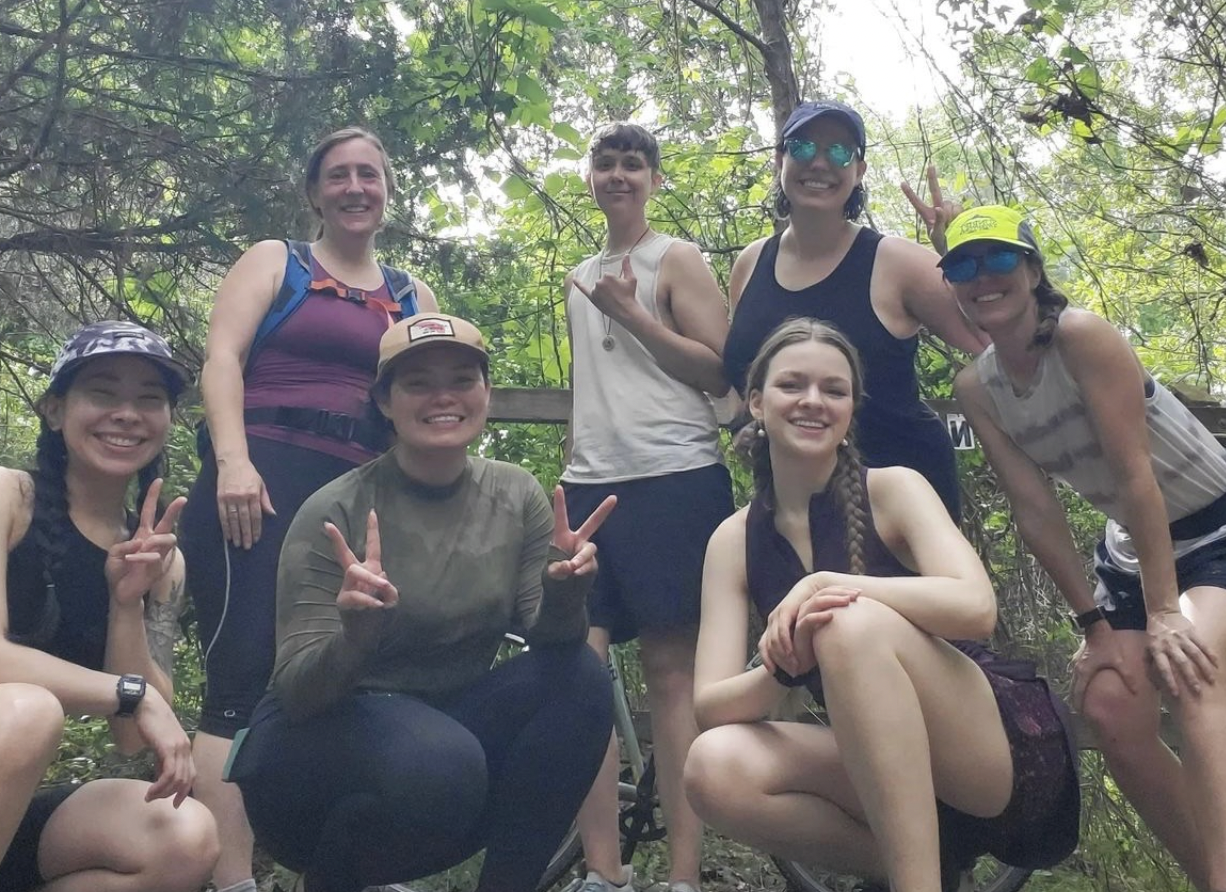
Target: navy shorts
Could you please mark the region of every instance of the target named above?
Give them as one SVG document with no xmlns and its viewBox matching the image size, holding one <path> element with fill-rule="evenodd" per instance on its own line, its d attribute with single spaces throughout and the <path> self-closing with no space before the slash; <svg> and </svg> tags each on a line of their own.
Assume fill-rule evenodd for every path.
<svg viewBox="0 0 1226 892">
<path fill-rule="evenodd" d="M 79 789 L 79 785 L 66 783 L 39 790 L 33 798 L 0 865 L 0 889 L 4 892 L 26 892 L 43 886 L 46 881 L 41 875 L 38 866 L 38 852 L 42 834 L 54 811 L 71 795 Z"/>
<path fill-rule="evenodd" d="M 565 483 L 566 503 L 572 527 L 577 527 L 609 495 L 616 495 L 619 504 L 592 539 L 598 548 L 599 571 L 588 601 L 591 625 L 609 630 L 612 643 L 626 642 L 645 632 L 662 632 L 696 627 L 699 620 L 702 574 L 707 542 L 717 527 L 734 509 L 729 471 L 721 463 L 656 477 L 610 483 L 588 484 Z"/>
<path fill-rule="evenodd" d="M 1147 626 L 1147 612 L 1139 575 L 1123 570 L 1111 560 L 1104 543 L 1100 541 L 1095 551 L 1094 569 L 1098 582 L 1095 598 L 1097 603 L 1103 605 L 1110 625 L 1117 630 L 1145 630 Z M 1226 537 L 1209 543 L 1176 559 L 1175 566 L 1178 586 L 1181 593 L 1195 587 L 1208 586 L 1226 589 Z"/>
</svg>

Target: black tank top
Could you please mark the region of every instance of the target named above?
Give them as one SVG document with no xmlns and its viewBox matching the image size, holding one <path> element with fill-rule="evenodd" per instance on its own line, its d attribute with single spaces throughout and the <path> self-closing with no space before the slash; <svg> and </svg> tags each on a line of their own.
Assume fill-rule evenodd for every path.
<svg viewBox="0 0 1226 892">
<path fill-rule="evenodd" d="M 748 369 L 766 337 L 786 319 L 801 317 L 817 318 L 838 328 L 859 352 L 864 372 L 864 397 L 856 417 L 857 443 L 868 467 L 900 465 L 916 469 L 930 481 L 955 519 L 960 515 L 960 500 L 953 446 L 944 424 L 920 399 L 915 363 L 918 338 L 896 338 L 882 324 L 871 306 L 870 283 L 882 234 L 862 226 L 847 253 L 828 277 L 797 292 L 783 288 L 775 278 L 780 234 L 766 241 L 735 311 L 723 355 L 725 375 L 743 397 Z"/>
<path fill-rule="evenodd" d="M 797 552 L 775 526 L 774 512 L 759 495 L 750 504 L 746 522 L 746 573 L 749 596 L 764 621 L 796 583 L 808 573 Z M 850 572 L 843 511 L 838 498 L 832 491 L 813 494 L 809 508 L 809 527 L 814 571 Z M 900 562 L 880 538 L 869 505 L 864 533 L 863 552 L 866 575 L 881 577 L 913 577 L 918 575 Z M 978 642 L 966 640 L 949 640 L 951 644 L 985 669 L 1010 677 L 1028 680 L 1035 678 L 1033 664 L 1006 661 Z M 823 702 L 820 677 L 809 687 L 819 703 Z"/>
<path fill-rule="evenodd" d="M 67 539 L 65 557 L 55 576 L 55 591 L 59 620 L 53 634 L 46 640 L 25 641 L 21 639 L 38 629 L 45 615 L 47 601 L 43 558 L 32 534 L 27 533 L 9 555 L 6 575 L 9 629 L 14 638 L 64 660 L 90 669 L 101 670 L 104 664 L 109 607 L 109 595 L 104 571 L 107 552 L 87 539 L 74 524 L 69 523 L 65 532 Z"/>
</svg>

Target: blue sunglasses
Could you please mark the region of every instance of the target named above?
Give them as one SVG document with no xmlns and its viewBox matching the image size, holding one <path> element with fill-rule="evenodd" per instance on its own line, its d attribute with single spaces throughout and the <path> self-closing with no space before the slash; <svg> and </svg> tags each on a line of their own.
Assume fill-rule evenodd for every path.
<svg viewBox="0 0 1226 892">
<path fill-rule="evenodd" d="M 943 264 L 943 276 L 951 283 L 968 283 L 982 274 L 1008 274 L 1016 270 L 1023 255 L 1030 253 L 1018 248 L 998 248 L 981 255 L 961 254 Z"/>
<path fill-rule="evenodd" d="M 783 149 L 795 160 L 802 163 L 811 162 L 817 155 L 820 147 L 813 141 L 794 137 L 783 140 Z M 821 149 L 829 162 L 835 167 L 844 168 L 848 167 L 856 157 L 857 150 L 846 146 L 840 143 L 834 143 Z"/>
</svg>

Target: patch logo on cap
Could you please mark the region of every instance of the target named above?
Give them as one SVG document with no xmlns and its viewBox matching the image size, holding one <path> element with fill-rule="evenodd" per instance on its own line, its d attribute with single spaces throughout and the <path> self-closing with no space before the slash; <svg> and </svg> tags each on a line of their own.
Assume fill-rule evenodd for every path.
<svg viewBox="0 0 1226 892">
<path fill-rule="evenodd" d="M 992 229 L 997 226 L 997 221 L 991 217 L 984 215 L 974 215 L 959 225 L 963 232 L 969 234 Z"/>
<path fill-rule="evenodd" d="M 448 319 L 427 318 L 414 322 L 408 327 L 407 336 L 410 343 L 425 338 L 444 336 L 445 337 L 456 337 L 453 325 Z"/>
</svg>

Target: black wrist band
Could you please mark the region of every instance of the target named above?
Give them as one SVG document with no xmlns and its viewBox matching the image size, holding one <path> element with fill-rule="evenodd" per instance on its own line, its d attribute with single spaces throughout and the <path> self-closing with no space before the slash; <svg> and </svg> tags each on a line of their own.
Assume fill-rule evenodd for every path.
<svg viewBox="0 0 1226 892">
<path fill-rule="evenodd" d="M 118 717 L 129 717 L 133 715 L 145 696 L 146 690 L 146 681 L 142 676 L 133 674 L 125 674 L 120 676 L 116 686 L 118 702 L 118 707 L 114 715 Z"/>
<path fill-rule="evenodd" d="M 805 686 L 813 679 L 816 674 L 816 668 L 812 669 L 807 672 L 797 676 L 793 676 L 789 674 L 780 667 L 776 667 L 773 677 L 778 683 L 786 687 L 791 688 Z"/>
<path fill-rule="evenodd" d="M 1083 632 L 1086 631 L 1096 623 L 1107 619 L 1106 615 L 1101 607 L 1096 606 L 1088 611 L 1078 614 L 1072 615 L 1072 621 L 1075 627 Z"/>
</svg>

